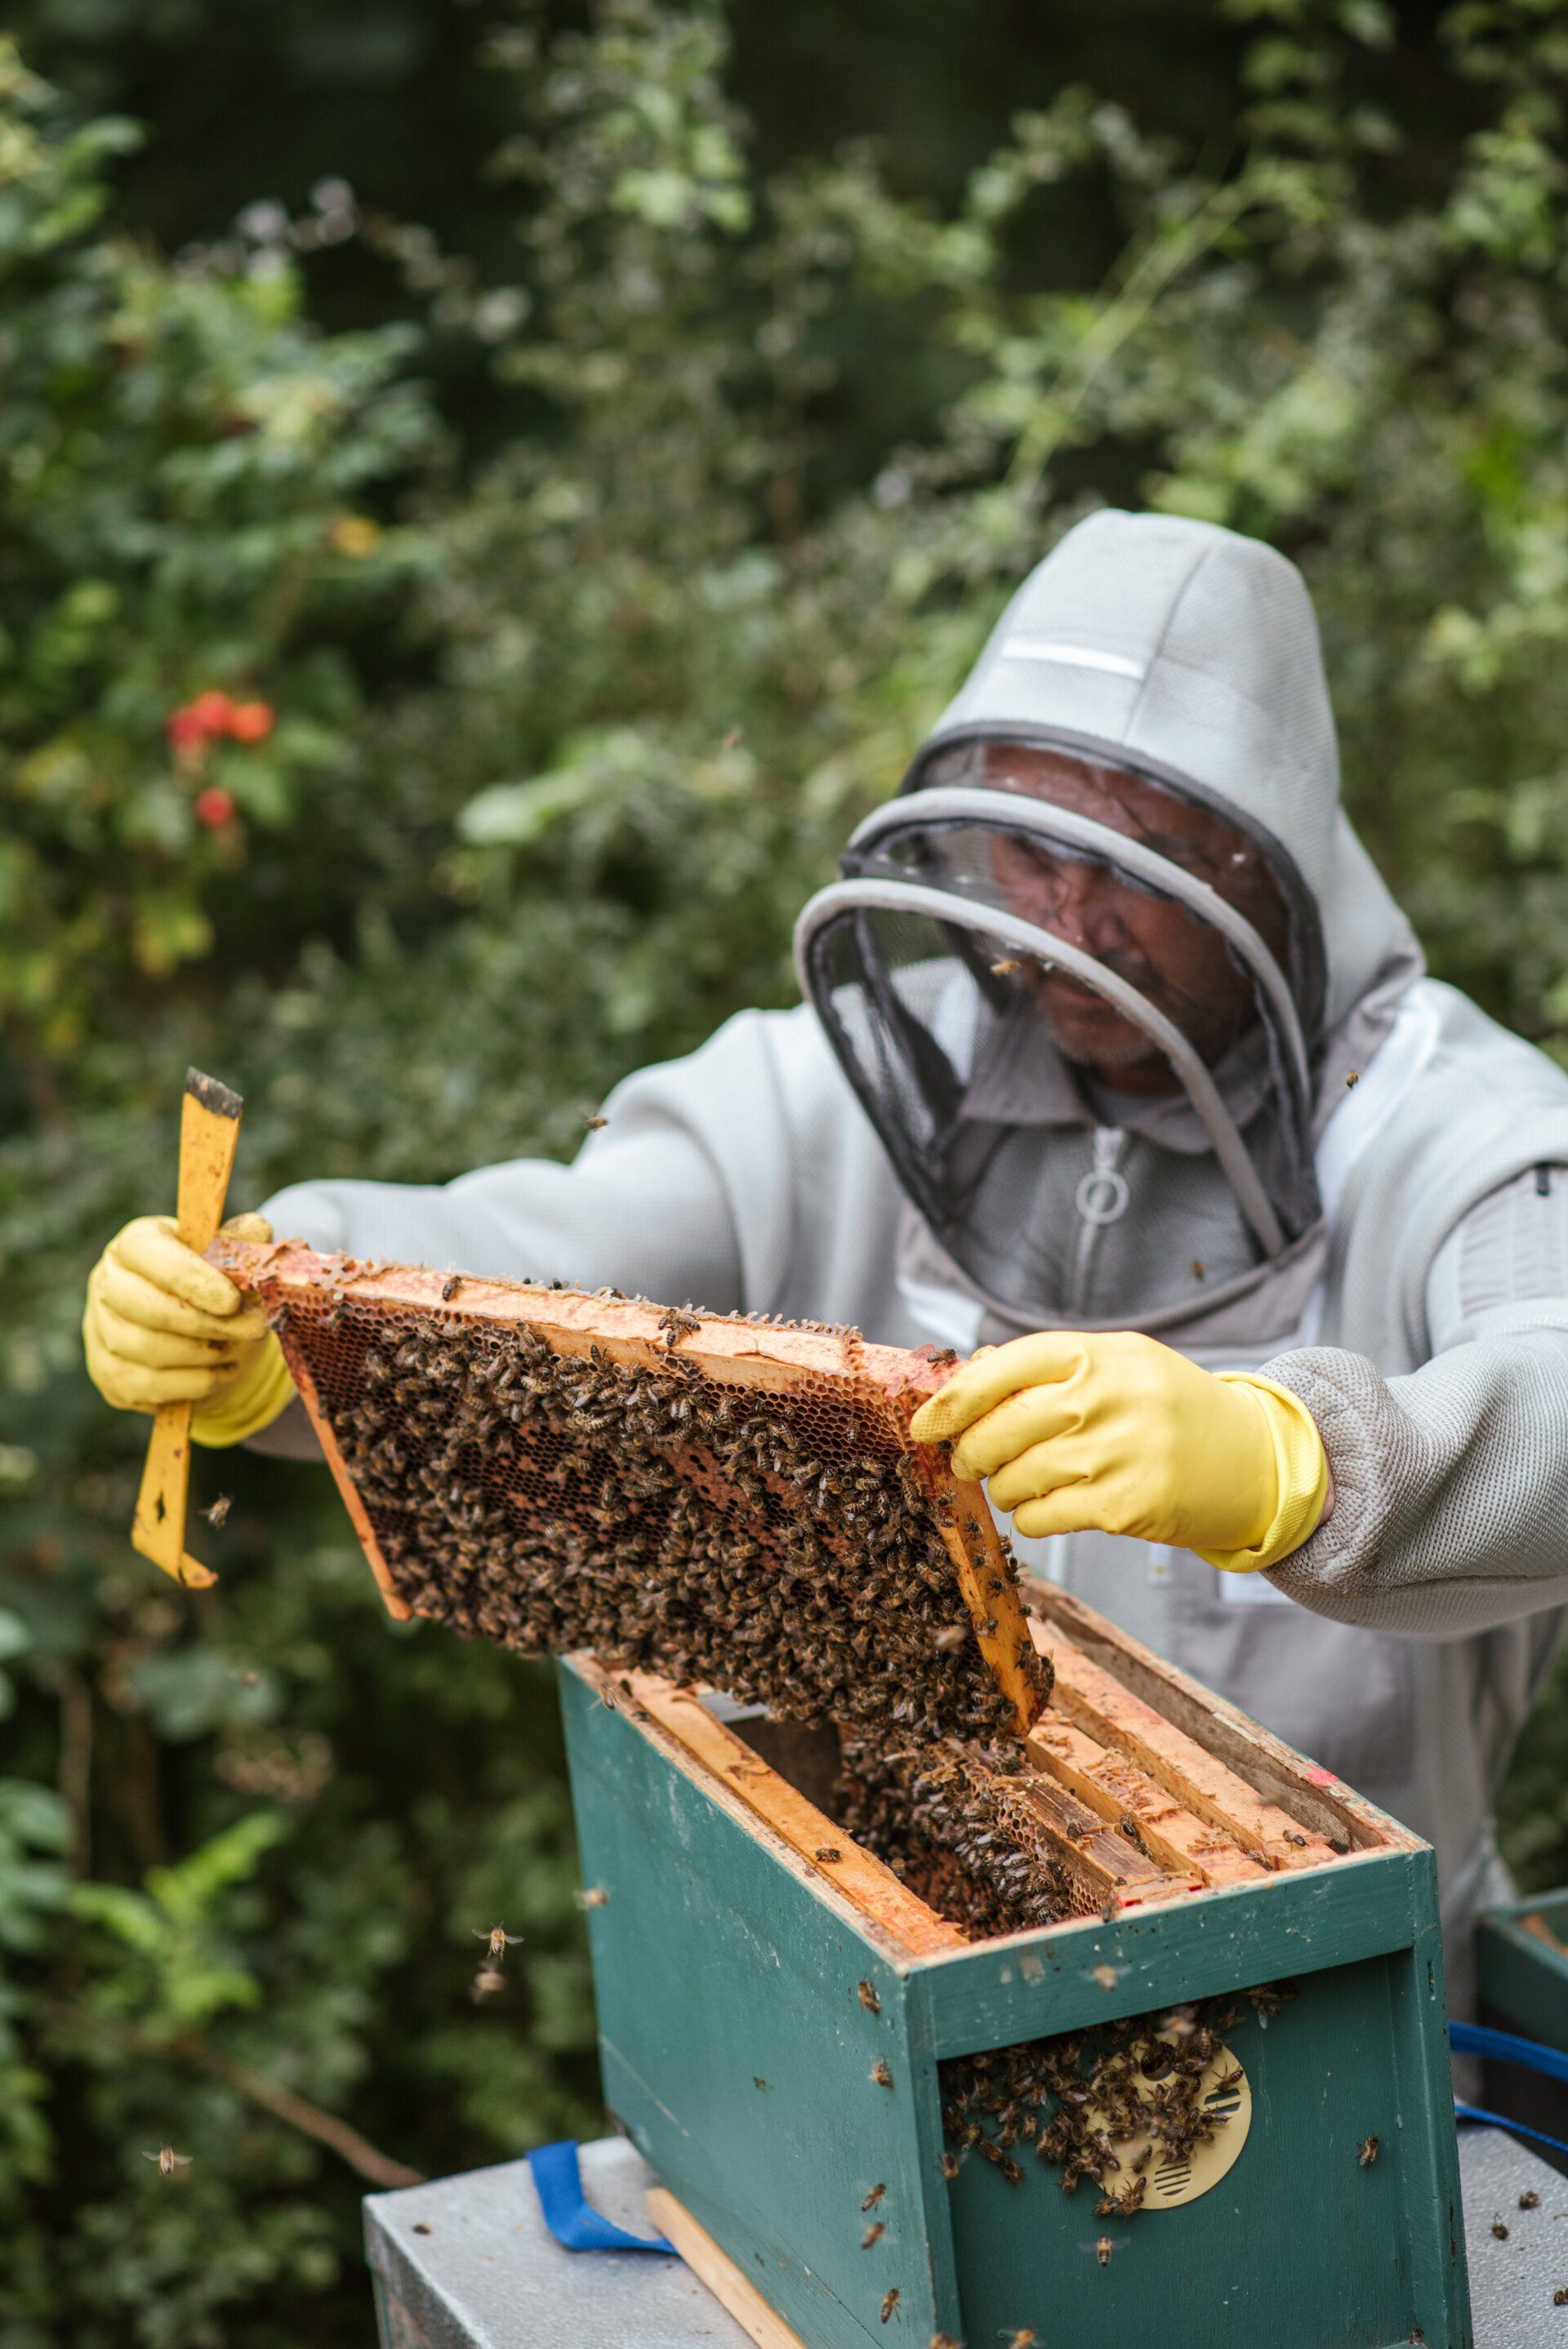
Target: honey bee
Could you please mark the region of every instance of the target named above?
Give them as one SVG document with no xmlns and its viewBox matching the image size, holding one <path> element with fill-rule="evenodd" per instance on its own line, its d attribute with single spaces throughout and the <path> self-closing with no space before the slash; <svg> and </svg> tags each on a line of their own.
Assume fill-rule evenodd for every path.
<svg viewBox="0 0 1568 2349">
<path fill-rule="evenodd" d="M 886 2192 L 885 2183 L 880 2183 L 873 2186 L 862 2199 L 860 2208 L 862 2212 L 870 2210 L 879 2203 Z"/>
<path fill-rule="evenodd" d="M 1101 2234 L 1096 2240 L 1095 2249 L 1098 2263 L 1103 2268 L 1109 2266 L 1114 2248 L 1112 2239 L 1108 2235 Z"/>
<path fill-rule="evenodd" d="M 216 1529 L 224 1524 L 232 1506 L 231 1495 L 220 1495 L 201 1514 L 207 1523 Z"/>
<path fill-rule="evenodd" d="M 1509 2238 L 1510 2230 L 1504 2222 L 1498 2220 L 1491 2223 L 1491 2232 L 1494 2239 L 1501 2240 L 1505 2240 Z"/>
<path fill-rule="evenodd" d="M 156 2152 L 143 2151 L 142 2158 L 156 2164 L 164 2177 L 173 2177 L 179 2168 L 190 2166 L 193 2157 L 178 2153 L 170 2145 L 164 2145 Z"/>
<path fill-rule="evenodd" d="M 1362 2142 L 1357 2154 L 1358 2166 L 1367 2168 L 1375 2164 L 1378 2158 L 1380 2147 L 1379 2138 L 1375 2135 L 1369 2135 Z"/>
<path fill-rule="evenodd" d="M 889 2290 L 881 2305 L 880 2321 L 884 2324 L 889 2322 L 899 2303 L 900 2292 L 896 2286 Z"/>
<path fill-rule="evenodd" d="M 942 2174 L 945 2181 L 951 2184 L 957 2178 L 960 2169 L 960 2164 L 956 2156 L 948 2151 L 944 2151 L 940 2158 Z"/>
<path fill-rule="evenodd" d="M 1522 2209 L 1532 2209 L 1540 2206 L 1540 2194 L 1533 2189 L 1528 2189 L 1519 2195 L 1518 2207 Z"/>
<path fill-rule="evenodd" d="M 1038 2335 L 1033 2328 L 1025 2327 L 1012 2333 L 1006 2349 L 1037 2349 Z"/>
<path fill-rule="evenodd" d="M 872 2248 L 885 2234 L 885 2225 L 878 2220 L 866 2230 L 861 2239 L 861 2250 Z"/>
<path fill-rule="evenodd" d="M 489 1956 L 499 1963 L 503 1960 L 506 1948 L 521 1942 L 523 1936 L 508 1933 L 501 1924 L 487 1929 L 472 1929 L 475 1937 L 487 1941 Z"/>
<path fill-rule="evenodd" d="M 585 1129 L 591 1133 L 602 1130 L 606 1127 L 609 1122 L 603 1114 L 595 1113 L 587 1116 L 584 1120 Z"/>
<path fill-rule="evenodd" d="M 874 2084 L 890 2088 L 893 2085 L 892 2073 L 885 2060 L 879 2058 L 871 2067 L 870 2077 Z"/>
<path fill-rule="evenodd" d="M 461 1275 L 450 1274 L 444 1279 L 439 1292 L 441 1302 L 449 1302 L 456 1296 L 461 1285 Z"/>
<path fill-rule="evenodd" d="M 819 1864 L 833 1864 L 841 1860 L 842 1853 L 839 1847 L 831 1846 L 825 1846 L 817 1848 L 812 1856 Z"/>
<path fill-rule="evenodd" d="M 478 2005 L 505 1988 L 505 1976 L 495 1967 L 487 1963 L 475 1973 L 470 1988 L 470 1997 Z"/>
<path fill-rule="evenodd" d="M 578 1890 L 573 1896 L 576 1907 L 584 1911 L 602 1907 L 607 1903 L 610 1897 L 608 1890 L 601 1887 L 589 1887 Z"/>
<path fill-rule="evenodd" d="M 861 1980 L 857 1984 L 857 1993 L 861 2003 L 872 2013 L 881 2013 L 881 1999 L 875 1987 L 869 1980 Z"/>
<path fill-rule="evenodd" d="M 1021 960 L 1016 957 L 1005 957 L 990 965 L 992 975 L 999 977 L 1006 977 L 1015 974 L 1023 967 Z"/>
</svg>

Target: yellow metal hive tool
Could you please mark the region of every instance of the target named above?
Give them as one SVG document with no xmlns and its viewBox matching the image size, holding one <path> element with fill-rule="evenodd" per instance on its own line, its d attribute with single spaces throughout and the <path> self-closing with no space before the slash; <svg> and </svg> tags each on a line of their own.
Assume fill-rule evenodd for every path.
<svg viewBox="0 0 1568 2349">
<path fill-rule="evenodd" d="M 187 1071 L 181 1117 L 176 1228 L 184 1244 L 200 1252 L 210 1247 L 221 1224 L 243 1112 L 241 1095 L 192 1068 Z M 210 1587 L 217 1578 L 185 1550 L 192 1404 L 174 1402 L 157 1410 L 130 1533 L 134 1547 L 173 1578 L 192 1588 Z"/>
</svg>

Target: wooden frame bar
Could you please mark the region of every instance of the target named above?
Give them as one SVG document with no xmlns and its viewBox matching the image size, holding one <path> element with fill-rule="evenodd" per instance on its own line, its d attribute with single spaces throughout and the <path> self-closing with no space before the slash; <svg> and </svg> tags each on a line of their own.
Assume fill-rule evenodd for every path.
<svg viewBox="0 0 1568 2349">
<path fill-rule="evenodd" d="M 1142 1843 L 1153 1858 L 1171 1872 L 1197 1878 L 1209 1886 L 1258 1879 L 1268 1872 L 1262 1863 L 1248 1857 L 1230 1836 L 1178 1804 L 1171 1794 L 1123 1755 L 1107 1748 L 1047 1708 L 1025 1742 L 1029 1759 L 1101 1817 Z"/>
<path fill-rule="evenodd" d="M 1025 1575 L 1021 1585 L 1029 1613 L 1063 1632 L 1084 1655 L 1110 1671 L 1118 1681 L 1295 1822 L 1318 1833 L 1333 1850 L 1423 1849 L 1420 1839 L 1399 1826 L 1331 1772 L 1300 1754 L 1241 1710 L 1066 1590 Z"/>
<path fill-rule="evenodd" d="M 1327 1839 L 1264 1797 L 1225 1764 L 1079 1650 L 1058 1628 L 1031 1617 L 1031 1635 L 1055 1669 L 1054 1707 L 1102 1745 L 1125 1754 L 1188 1811 L 1234 1840 L 1246 1856 L 1271 1871 L 1313 1867 L 1338 1857 Z"/>
</svg>

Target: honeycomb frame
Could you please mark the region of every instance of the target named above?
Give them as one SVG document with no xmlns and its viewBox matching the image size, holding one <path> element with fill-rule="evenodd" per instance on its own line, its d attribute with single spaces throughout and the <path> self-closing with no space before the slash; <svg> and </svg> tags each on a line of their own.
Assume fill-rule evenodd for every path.
<svg viewBox="0 0 1568 2349">
<path fill-rule="evenodd" d="M 399 1347 L 438 1376 L 449 1371 L 441 1348 L 460 1358 L 452 1392 L 466 1409 L 467 1360 L 549 1354 L 598 1392 L 619 1379 L 677 1414 L 718 1404 L 748 1424 L 789 1430 L 807 1461 L 841 1453 L 877 1463 L 874 1538 L 897 1565 L 905 1549 L 934 1588 L 932 1559 L 942 1557 L 967 1616 L 963 1669 L 979 1671 L 992 1705 L 991 1733 L 1026 1733 L 1044 1709 L 1052 1674 L 1028 1635 L 1011 1555 L 998 1534 L 982 1487 L 954 1476 L 944 1451 L 910 1443 L 908 1421 L 947 1374 L 944 1357 L 871 1344 L 851 1330 L 661 1308 L 648 1301 L 318 1253 L 294 1240 L 258 1246 L 219 1237 L 209 1258 L 264 1305 L 390 1614 L 453 1620 L 439 1586 L 410 1568 L 409 1517 L 442 1506 L 418 1492 L 418 1461 L 398 1467 L 404 1496 L 370 1474 L 358 1430 L 372 1381 L 388 1381 L 387 1349 Z M 840 1689 L 865 1724 L 883 1717 L 906 1729 L 978 1731 L 979 1714 L 944 1719 L 956 1702 L 958 1626 L 951 1621 L 932 1640 L 933 1599 L 912 1574 L 882 1578 L 880 1615 L 869 1625 L 852 1593 L 829 1591 L 823 1632 L 835 1647 Z M 706 1506 L 717 1527 L 768 1555 L 792 1538 L 787 1520 L 815 1518 L 817 1539 L 846 1557 L 841 1514 L 861 1504 L 823 1488 L 798 1489 L 802 1470 L 755 1469 L 744 1495 L 700 1442 L 661 1438 L 641 1451 L 674 1462 L 696 1522 Z M 605 1487 L 558 1444 L 553 1466 L 516 1471 L 509 1495 L 522 1533 L 529 1509 L 567 1529 L 561 1582 L 570 1579 L 573 1532 L 592 1518 L 603 1546 Z M 481 1450 L 464 1473 L 492 1493 L 506 1481 Z M 430 1371 L 412 1370 L 408 1409 L 429 1411 Z M 603 1648 L 594 1638 L 523 1640 L 482 1626 L 511 1645 Z M 662 1668 L 657 1647 L 634 1658 L 639 1667 Z M 635 1496 L 638 1460 L 626 1462 L 625 1488 Z M 844 1665 L 858 1657 L 861 1679 L 846 1687 Z M 464 1499 L 454 1492 L 445 1516 L 459 1523 Z M 539 1501 L 542 1480 L 558 1487 L 547 1509 Z M 879 1674 L 889 1683 L 883 1713 L 873 1685 Z M 502 1426 L 500 1449 L 519 1447 Z"/>
</svg>

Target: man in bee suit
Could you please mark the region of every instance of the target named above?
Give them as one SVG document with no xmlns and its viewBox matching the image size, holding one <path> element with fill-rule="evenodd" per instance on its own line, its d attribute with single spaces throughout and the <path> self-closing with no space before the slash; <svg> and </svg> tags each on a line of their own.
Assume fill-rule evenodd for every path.
<svg viewBox="0 0 1568 2349">
<path fill-rule="evenodd" d="M 436 1187 L 306 1181 L 266 1204 L 271 1226 L 324 1248 L 856 1325 L 880 1341 L 950 1345 L 971 1357 L 915 1422 L 1011 1512 L 1024 1567 L 1080 1595 L 1430 1838 L 1439 1854 L 1453 2004 L 1464 2011 L 1475 1910 L 1507 1893 L 1488 1826 L 1491 1796 L 1553 1645 L 1568 1588 L 1568 1076 L 1424 972 L 1418 945 L 1340 810 L 1336 738 L 1312 608 L 1295 566 L 1265 546 L 1200 522 L 1102 511 L 1072 530 L 1022 585 L 892 801 L 859 826 L 837 881 L 805 907 L 796 938 L 804 1006 L 736 1016 L 691 1057 L 628 1078 L 573 1166 L 515 1161 Z M 182 1248 L 167 1220 L 140 1219 L 115 1239 L 92 1277 L 86 1328 L 89 1367 L 108 1400 L 132 1409 L 191 1397 L 199 1440 L 299 1450 L 310 1436 L 275 1344 L 224 1278 Z"/>
</svg>

